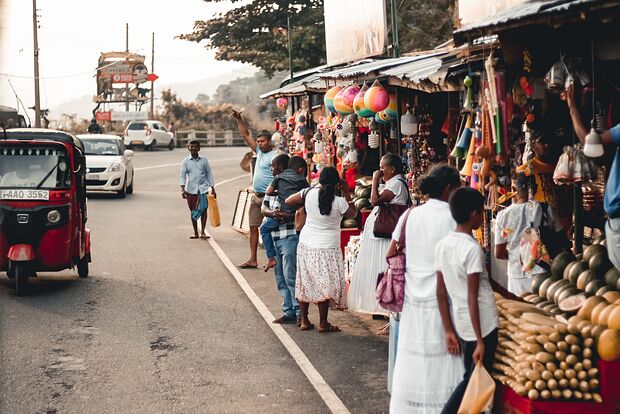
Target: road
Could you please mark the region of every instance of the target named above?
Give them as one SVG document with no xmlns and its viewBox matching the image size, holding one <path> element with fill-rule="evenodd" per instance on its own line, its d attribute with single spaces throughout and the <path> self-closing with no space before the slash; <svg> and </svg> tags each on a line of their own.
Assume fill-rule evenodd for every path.
<svg viewBox="0 0 620 414">
<path fill-rule="evenodd" d="M 136 151 L 136 192 L 125 199 L 97 195 L 89 198 L 89 226 L 92 231 L 93 261 L 89 278 L 80 280 L 73 271 L 43 274 L 34 280 L 30 296 L 16 297 L 10 279 L 0 277 L 0 413 L 262 413 L 283 412 L 328 413 L 342 403 L 343 412 L 386 413 L 390 398 L 386 390 L 387 338 L 373 335 L 380 323 L 365 316 L 342 312 L 333 315 L 343 333 L 325 335 L 299 331 L 288 324 L 280 333 L 273 331 L 263 317 L 266 311 L 278 316 L 279 300 L 272 274 L 251 269 L 235 275 L 247 284 L 245 293 L 224 262 L 241 263 L 247 254 L 247 238 L 230 228 L 237 192 L 249 184 L 249 177 L 238 167 L 244 148 L 202 149 L 210 159 L 217 181 L 222 227 L 210 230 L 214 242 L 190 239 L 189 213 L 178 191 L 178 171 L 181 160 L 188 154 L 183 150 L 147 152 Z M 262 316 L 255 306 L 257 302 L 266 306 Z M 247 294 L 250 289 L 257 295 L 252 302 Z M 326 381 L 317 390 L 317 379 Z M 310 317 L 317 319 L 315 306 Z M 309 370 L 318 375 L 307 377 Z"/>
</svg>

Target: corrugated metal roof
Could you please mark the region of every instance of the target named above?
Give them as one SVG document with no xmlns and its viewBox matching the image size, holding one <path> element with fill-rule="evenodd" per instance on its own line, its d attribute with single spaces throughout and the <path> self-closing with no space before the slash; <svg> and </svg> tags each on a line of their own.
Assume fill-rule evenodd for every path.
<svg viewBox="0 0 620 414">
<path fill-rule="evenodd" d="M 319 74 L 320 78 L 333 80 L 358 78 L 368 76 L 376 72 L 393 67 L 397 65 L 414 61 L 420 58 L 419 56 L 411 56 L 407 57 L 393 58 L 377 60 L 366 60 L 360 61 L 342 68 Z"/>
<path fill-rule="evenodd" d="M 437 70 L 442 66 L 442 57 L 446 55 L 446 53 L 437 53 L 433 54 L 420 56 L 414 61 L 401 64 L 386 70 L 382 70 L 381 74 L 388 76 L 393 76 L 402 79 L 407 79 L 413 82 L 417 82 L 423 79 L 427 79 L 431 75 L 437 72 Z"/>
<path fill-rule="evenodd" d="M 320 76 L 316 73 L 305 78 L 263 94 L 259 96 L 261 99 L 274 98 L 278 98 L 284 96 L 295 96 L 302 95 L 309 92 L 324 92 L 326 89 L 326 82 L 322 79 L 318 77 Z"/>
<path fill-rule="evenodd" d="M 593 9 L 603 9 L 620 6 L 620 1 L 600 0 L 530 0 L 514 6 L 494 15 L 472 24 L 459 29 L 454 32 L 454 40 L 458 44 L 500 31 L 522 24 L 530 24 L 540 21 L 548 20 L 550 17 L 565 14 L 572 12 L 577 13 Z"/>
</svg>

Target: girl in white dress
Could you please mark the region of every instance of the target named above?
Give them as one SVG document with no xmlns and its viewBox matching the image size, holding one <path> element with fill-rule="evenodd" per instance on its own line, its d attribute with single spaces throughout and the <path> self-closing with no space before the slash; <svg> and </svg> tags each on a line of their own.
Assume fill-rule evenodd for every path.
<svg viewBox="0 0 620 414">
<path fill-rule="evenodd" d="M 430 414 L 440 413 L 454 390 L 461 380 L 464 372 L 462 357 L 449 354 L 447 349 L 444 331 L 436 297 L 436 273 L 434 252 L 437 243 L 455 229 L 456 224 L 452 218 L 447 201 L 452 191 L 460 186 L 460 176 L 458 170 L 447 165 L 438 165 L 431 169 L 420 181 L 418 187 L 428 198 L 426 203 L 413 209 L 408 218 L 406 225 L 406 271 L 405 300 L 400 319 L 398 345 L 395 363 L 390 408 L 391 414 L 412 413 Z M 394 232 L 392 242 L 388 250 L 388 257 L 396 253 L 396 244 L 402 230 L 403 218 L 402 216 Z"/>
<path fill-rule="evenodd" d="M 376 300 L 376 289 L 378 274 L 386 270 L 386 253 L 390 243 L 390 239 L 374 237 L 373 231 L 380 205 L 387 203 L 405 205 L 410 204 L 409 190 L 406 182 L 402 174 L 403 170 L 402 160 L 396 154 L 387 154 L 380 160 L 380 169 L 374 172 L 373 177 L 370 201 L 374 207 L 365 224 L 358 257 L 354 267 L 349 290 L 349 309 L 365 313 L 384 315 L 389 315 L 388 311 L 380 307 Z M 385 185 L 379 185 L 382 178 Z"/>
</svg>

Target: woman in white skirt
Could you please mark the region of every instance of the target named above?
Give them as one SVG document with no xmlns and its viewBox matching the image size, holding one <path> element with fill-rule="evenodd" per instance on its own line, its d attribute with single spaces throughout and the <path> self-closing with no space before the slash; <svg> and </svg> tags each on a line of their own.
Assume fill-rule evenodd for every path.
<svg viewBox="0 0 620 414">
<path fill-rule="evenodd" d="M 332 167 L 324 167 L 320 174 L 319 180 L 320 186 L 302 191 L 287 198 L 286 203 L 293 206 L 305 205 L 306 221 L 300 235 L 297 250 L 296 297 L 300 305 L 301 317 L 300 330 L 310 330 L 315 327 L 308 319 L 309 303 L 316 303 L 319 310 L 319 323 L 318 332 L 339 332 L 340 328 L 328 322 L 328 313 L 330 306 L 334 309 L 346 309 L 344 262 L 340 244 L 340 224 L 343 217 L 354 218 L 358 212 L 349 204 L 351 199 L 346 181 L 341 181 L 337 170 Z M 344 197 L 336 196 L 335 191 L 340 188 Z"/>
<path fill-rule="evenodd" d="M 403 176 L 403 169 L 402 160 L 395 154 L 387 154 L 380 160 L 380 169 L 374 172 L 371 191 L 371 202 L 374 207 L 365 224 L 358 256 L 353 270 L 349 292 L 349 309 L 360 312 L 376 315 L 389 315 L 388 311 L 380 307 L 376 299 L 376 289 L 378 274 L 386 270 L 386 254 L 391 239 L 375 237 L 373 232 L 379 209 L 381 204 L 390 204 L 409 205 L 410 201 L 408 186 Z M 384 184 L 380 185 L 382 179 Z"/>
<path fill-rule="evenodd" d="M 431 169 L 418 183 L 421 192 L 428 197 L 426 203 L 413 209 L 408 218 L 405 231 L 406 248 L 406 270 L 405 301 L 400 320 L 397 353 L 395 363 L 390 408 L 390 414 L 413 413 L 440 413 L 454 390 L 462 378 L 464 369 L 461 355 L 452 355 L 448 352 L 444 331 L 436 297 L 436 273 L 434 252 L 436 244 L 457 226 L 451 216 L 447 201 L 452 191 L 460 186 L 460 176 L 458 170 L 447 165 L 438 165 Z M 388 250 L 388 256 L 395 255 L 397 242 L 401 234 L 404 220 L 402 216 L 394 232 L 392 241 Z"/>
</svg>

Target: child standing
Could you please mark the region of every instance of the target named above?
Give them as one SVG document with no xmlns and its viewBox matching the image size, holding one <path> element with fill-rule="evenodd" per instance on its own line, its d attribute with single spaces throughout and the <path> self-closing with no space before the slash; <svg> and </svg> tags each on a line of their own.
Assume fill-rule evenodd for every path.
<svg viewBox="0 0 620 414">
<path fill-rule="evenodd" d="M 279 154 L 272 161 L 272 171 L 274 178 L 267 190 L 266 194 L 270 196 L 277 196 L 279 206 L 278 209 L 286 215 L 294 215 L 296 208 L 286 205 L 284 201 L 290 196 L 297 193 L 303 189 L 309 187 L 306 177 L 307 171 L 307 165 L 304 159 L 298 156 L 294 156 L 290 158 L 284 154 Z M 267 271 L 276 265 L 276 253 L 271 232 L 279 227 L 282 223 L 277 219 L 269 217 L 265 217 L 261 226 L 260 231 L 268 261 L 264 268 Z"/>
<path fill-rule="evenodd" d="M 498 340 L 498 316 L 494 296 L 486 269 L 484 252 L 472 235 L 472 231 L 482 226 L 484 198 L 478 191 L 468 187 L 455 190 L 449 200 L 451 214 L 457 225 L 456 229 L 438 243 L 435 254 L 437 273 L 437 298 L 446 336 L 448 351 L 453 354 L 463 353 L 465 369 L 463 380 L 457 387 L 443 409 L 442 413 L 457 413 L 475 365 L 481 361 L 487 371 L 491 372 Z M 454 323 L 449 308 L 448 295 L 451 300 Z"/>
</svg>

